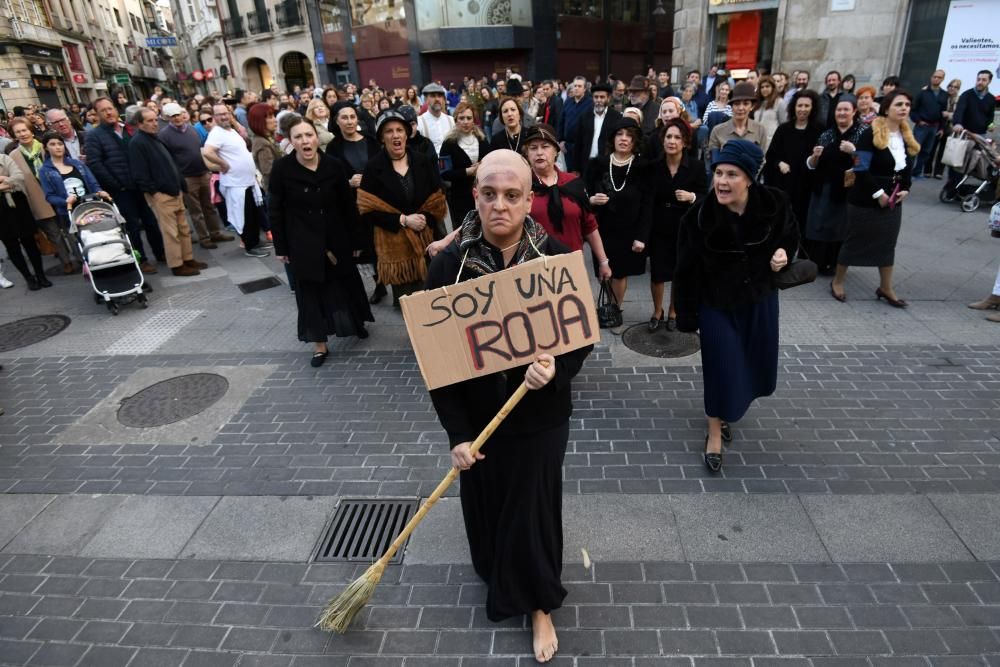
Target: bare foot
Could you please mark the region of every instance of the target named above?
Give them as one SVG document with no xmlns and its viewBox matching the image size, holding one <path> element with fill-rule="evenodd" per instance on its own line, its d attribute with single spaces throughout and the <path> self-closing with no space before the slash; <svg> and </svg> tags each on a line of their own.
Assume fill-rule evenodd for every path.
<svg viewBox="0 0 1000 667">
<path fill-rule="evenodd" d="M 540 663 L 549 662 L 554 656 L 558 649 L 558 642 L 555 629 L 550 615 L 540 610 L 536 610 L 532 614 L 533 638 L 533 645 L 536 661 Z"/>
</svg>

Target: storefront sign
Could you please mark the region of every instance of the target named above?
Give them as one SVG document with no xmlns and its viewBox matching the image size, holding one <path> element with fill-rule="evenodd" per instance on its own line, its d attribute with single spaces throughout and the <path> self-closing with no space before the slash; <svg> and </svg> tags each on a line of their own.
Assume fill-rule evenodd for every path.
<svg viewBox="0 0 1000 667">
<path fill-rule="evenodd" d="M 831 6 L 830 8 L 831 12 L 850 11 L 854 11 L 856 4 L 856 0 L 831 0 Z"/>
<path fill-rule="evenodd" d="M 192 73 L 192 78 L 193 78 L 197 81 L 201 81 L 205 78 L 204 73 L 203 71 L 199 70 L 194 70 Z"/>
<path fill-rule="evenodd" d="M 403 297 L 400 302 L 408 333 L 427 387 L 432 389 L 531 363 L 539 354 L 546 353 L 556 356 L 600 341 L 600 333 L 588 274 L 581 250 L 574 253 L 535 259 L 511 269 L 456 284 Z"/>
<path fill-rule="evenodd" d="M 87 77 L 83 74 L 73 74 L 72 79 L 74 83 L 81 84 L 87 83 Z"/>
<path fill-rule="evenodd" d="M 1000 36 L 996 28 L 996 18 L 1000 13 L 1000 0 L 953 0 L 950 5 L 938 59 L 937 67 L 945 71 L 947 81 L 956 78 L 962 81 L 964 90 L 972 87 L 975 83 L 978 70 L 988 70 L 996 75 L 1000 60 Z"/>
<path fill-rule="evenodd" d="M 162 37 L 146 37 L 146 46 L 149 48 L 155 48 L 172 47 L 177 46 L 177 38 L 173 36 L 164 36 Z"/>
<path fill-rule="evenodd" d="M 410 71 L 409 67 L 397 66 L 392 67 L 392 79 L 410 79 Z"/>
<path fill-rule="evenodd" d="M 20 47 L 22 54 L 32 56 L 46 58 L 61 59 L 61 50 L 55 50 L 26 44 L 22 44 Z"/>
<path fill-rule="evenodd" d="M 0 83 L 0 88 L 20 88 L 20 82 L 16 80 L 2 80 Z"/>
<path fill-rule="evenodd" d="M 779 8 L 780 0 L 709 0 L 708 14 L 714 14 L 738 12 L 760 10 L 775 9 Z"/>
<path fill-rule="evenodd" d="M 130 78 L 129 74 L 114 74 L 114 82 L 118 84 L 130 84 Z"/>
</svg>

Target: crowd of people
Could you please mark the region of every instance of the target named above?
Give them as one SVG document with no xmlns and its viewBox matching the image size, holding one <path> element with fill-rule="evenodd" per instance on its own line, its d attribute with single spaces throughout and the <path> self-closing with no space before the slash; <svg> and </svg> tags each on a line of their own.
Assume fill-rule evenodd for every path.
<svg viewBox="0 0 1000 667">
<path fill-rule="evenodd" d="M 275 257 L 285 265 L 298 308 L 298 338 L 313 345 L 311 366 L 325 363 L 329 336 L 366 336 L 373 309 L 391 290 L 394 306 L 405 294 L 486 275 L 540 256 L 589 248 L 596 276 L 608 282 L 617 304 L 626 302 L 629 278 L 650 272 L 649 330 L 700 331 L 706 422 L 704 465 L 716 474 L 723 466 L 723 446 L 753 401 L 775 391 L 778 348 L 778 281 L 797 257 L 811 256 L 837 302 L 846 301 L 845 278 L 850 267 L 878 267 L 876 298 L 900 309 L 909 305 L 893 288 L 893 267 L 905 200 L 915 178 L 944 176 L 940 153 L 952 129 L 984 134 L 993 122 L 992 74 L 984 70 L 969 90 L 937 70 L 915 94 L 901 88 L 897 77 L 886 78 L 878 90 L 831 70 L 819 91 L 810 89 L 810 72 L 750 72 L 739 82 L 716 66 L 704 75 L 695 69 L 676 87 L 665 70 L 620 79 L 531 82 L 510 71 L 446 86 L 436 83 L 386 91 L 377 85 L 252 91 L 179 100 L 158 89 L 150 99 L 132 102 L 122 93 L 65 109 L 15 108 L 0 132 L 0 238 L 30 291 L 48 287 L 39 243 L 51 245 L 66 274 L 77 272 L 81 259 L 66 234 L 73 205 L 94 194 L 118 205 L 142 272 L 156 273 L 161 262 L 176 276 L 196 276 L 208 265 L 193 258 L 194 244 L 210 250 L 237 239 L 248 258 Z M 492 620 L 531 614 L 536 659 L 546 663 L 559 648 L 550 614 L 567 594 L 561 583 L 561 465 L 568 437 L 570 382 L 589 352 L 589 348 L 554 357 L 544 355 L 523 368 L 435 390 L 431 397 L 451 443 L 453 464 L 462 471 L 462 501 L 474 566 L 488 586 L 487 613 Z M 532 391 L 480 455 L 471 455 L 468 443 L 523 381 Z M 970 308 L 1000 309 L 1000 275 L 993 294 Z M 358 267 L 374 273 L 375 289 L 367 294 Z M 492 465 L 477 465 L 488 452 Z"/>
</svg>

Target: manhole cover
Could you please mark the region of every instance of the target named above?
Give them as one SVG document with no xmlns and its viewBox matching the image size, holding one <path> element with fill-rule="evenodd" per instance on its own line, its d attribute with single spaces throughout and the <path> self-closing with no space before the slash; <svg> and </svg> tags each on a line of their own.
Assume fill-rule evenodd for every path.
<svg viewBox="0 0 1000 667">
<path fill-rule="evenodd" d="M 647 356 L 662 358 L 674 358 L 685 357 L 695 353 L 700 349 L 700 340 L 698 334 L 667 330 L 662 326 L 651 334 L 646 323 L 631 326 L 623 333 L 622 340 L 629 349 Z"/>
<path fill-rule="evenodd" d="M 365 500 L 345 499 L 341 503 L 322 538 L 314 562 L 371 562 L 381 557 L 417 510 L 417 500 Z M 401 563 L 405 544 L 396 553 L 390 563 Z"/>
<path fill-rule="evenodd" d="M 66 328 L 71 322 L 71 318 L 61 315 L 40 315 L 0 325 L 0 353 L 28 346 L 56 335 Z"/>
<path fill-rule="evenodd" d="M 268 277 L 237 284 L 238 288 L 245 294 L 252 293 L 276 287 L 282 284 L 280 280 L 273 276 L 268 276 Z"/>
<path fill-rule="evenodd" d="M 119 422 L 126 426 L 135 427 L 155 427 L 174 423 L 201 413 L 222 398 L 229 388 L 228 380 L 221 375 L 206 373 L 199 373 L 180 376 L 159 382 L 123 400 L 117 414 Z"/>
</svg>

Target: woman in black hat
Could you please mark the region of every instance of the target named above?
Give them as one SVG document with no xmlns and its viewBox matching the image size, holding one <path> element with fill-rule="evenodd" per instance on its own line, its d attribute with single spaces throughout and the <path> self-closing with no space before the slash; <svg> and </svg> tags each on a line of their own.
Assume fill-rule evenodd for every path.
<svg viewBox="0 0 1000 667">
<path fill-rule="evenodd" d="M 379 280 L 384 285 L 393 286 L 394 306 L 398 306 L 399 297 L 419 289 L 426 276 L 427 263 L 423 251 L 434 238 L 434 231 L 445 217 L 447 207 L 437 166 L 422 154 L 409 148 L 407 142 L 412 127 L 399 112 L 390 109 L 382 112 L 378 118 L 376 134 L 384 149 L 371 158 L 366 165 L 358 192 L 358 208 L 363 221 L 373 226 Z"/>
<path fill-rule="evenodd" d="M 772 394 L 776 388 L 778 343 L 778 298 L 772 277 L 786 267 L 798 244 L 798 232 L 788 199 L 780 190 L 754 183 L 765 155 L 755 143 L 733 138 L 720 149 L 712 161 L 714 176 L 712 191 L 681 220 L 674 286 L 678 329 L 689 333 L 700 329 L 705 408 L 708 430 L 705 441 L 704 463 L 711 473 L 721 470 L 723 442 L 733 439 L 728 423 L 740 420 L 754 399 Z"/>
<path fill-rule="evenodd" d="M 596 212 L 601 238 L 612 269 L 611 286 L 618 303 L 623 304 L 629 276 L 642 275 L 645 271 L 646 258 L 645 249 L 649 239 L 652 221 L 652 197 L 647 167 L 638 157 L 642 139 L 641 127 L 632 119 L 622 118 L 614 128 L 609 155 L 595 158 L 589 163 L 585 180 L 590 204 Z"/>
</svg>

